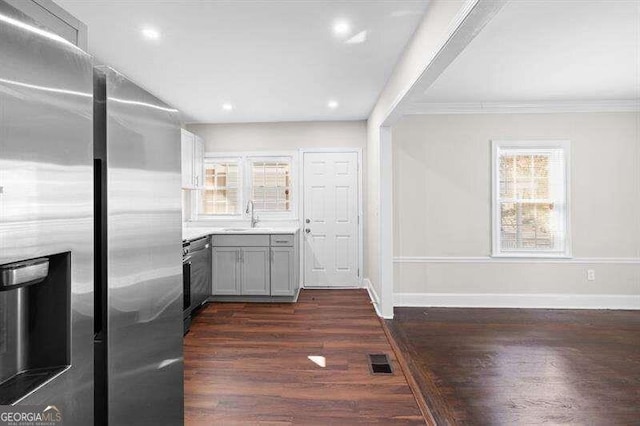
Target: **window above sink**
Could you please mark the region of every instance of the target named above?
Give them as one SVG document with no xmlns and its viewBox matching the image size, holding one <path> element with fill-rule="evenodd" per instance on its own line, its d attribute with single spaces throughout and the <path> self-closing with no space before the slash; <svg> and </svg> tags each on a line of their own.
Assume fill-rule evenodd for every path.
<svg viewBox="0 0 640 426">
<path fill-rule="evenodd" d="M 205 154 L 204 165 L 204 186 L 194 194 L 195 220 L 244 220 L 250 218 L 250 213 L 246 212 L 246 206 L 251 200 L 254 204 L 256 215 L 262 220 L 296 220 L 298 207 L 296 190 L 298 185 L 297 174 L 298 152 L 260 153 L 214 153 L 210 152 Z M 228 228 L 238 232 L 245 232 L 243 227 Z"/>
</svg>

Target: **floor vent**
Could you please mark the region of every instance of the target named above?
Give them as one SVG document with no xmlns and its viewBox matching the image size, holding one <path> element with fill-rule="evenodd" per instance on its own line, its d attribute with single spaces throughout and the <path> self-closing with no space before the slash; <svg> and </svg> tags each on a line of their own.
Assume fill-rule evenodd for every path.
<svg viewBox="0 0 640 426">
<path fill-rule="evenodd" d="M 386 354 L 368 354 L 370 370 L 372 374 L 393 374 L 391 364 Z"/>
</svg>

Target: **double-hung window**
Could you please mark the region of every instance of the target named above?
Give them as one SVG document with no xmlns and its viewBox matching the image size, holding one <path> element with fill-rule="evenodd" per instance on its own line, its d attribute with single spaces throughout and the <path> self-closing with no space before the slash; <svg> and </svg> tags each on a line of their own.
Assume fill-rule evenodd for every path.
<svg viewBox="0 0 640 426">
<path fill-rule="evenodd" d="M 568 170 L 570 154 L 568 141 L 493 141 L 493 187 L 492 191 L 493 207 L 493 256 L 523 256 L 566 257 L 570 256 L 568 196 Z"/>
<path fill-rule="evenodd" d="M 217 158 L 213 159 L 205 159 L 204 171 L 205 173 L 204 188 L 201 192 L 199 214 L 204 215 L 229 216 L 236 216 L 241 214 L 241 209 L 242 177 L 241 173 L 240 160 L 236 158 Z"/>
<path fill-rule="evenodd" d="M 251 191 L 249 196 L 251 201 L 253 201 L 256 211 L 287 213 L 291 212 L 292 206 L 292 186 L 291 159 L 286 157 L 280 158 L 251 158 L 248 160 L 250 171 L 250 185 Z"/>
<path fill-rule="evenodd" d="M 218 158 L 214 153 L 205 157 L 205 177 L 204 188 L 200 191 L 197 214 L 199 218 L 223 218 L 244 219 L 249 218 L 246 209 L 249 200 L 254 203 L 255 212 L 260 214 L 260 218 L 283 219 L 295 219 L 296 215 L 295 192 L 295 168 L 294 155 L 257 155 L 240 153 Z"/>
</svg>

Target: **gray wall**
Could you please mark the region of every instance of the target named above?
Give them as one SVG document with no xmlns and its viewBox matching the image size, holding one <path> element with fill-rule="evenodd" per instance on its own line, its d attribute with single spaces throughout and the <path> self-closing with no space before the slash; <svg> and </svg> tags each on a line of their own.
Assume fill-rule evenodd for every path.
<svg viewBox="0 0 640 426">
<path fill-rule="evenodd" d="M 394 165 L 394 293 L 518 293 L 541 294 L 640 294 L 640 114 L 636 112 L 616 113 L 498 114 L 421 115 L 406 117 L 393 129 Z M 490 143 L 491 139 L 570 139 L 572 152 L 571 177 L 571 213 L 573 261 L 550 261 L 530 260 L 513 264 L 487 259 L 491 252 L 491 204 Z M 586 269 L 596 270 L 596 281 L 586 281 Z M 415 263 L 400 262 L 408 257 L 419 257 Z"/>
</svg>

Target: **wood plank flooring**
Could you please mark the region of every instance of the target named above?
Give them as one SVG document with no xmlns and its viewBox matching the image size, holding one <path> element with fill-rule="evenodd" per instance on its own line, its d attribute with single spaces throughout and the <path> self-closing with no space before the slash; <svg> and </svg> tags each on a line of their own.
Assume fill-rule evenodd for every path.
<svg viewBox="0 0 640 426">
<path fill-rule="evenodd" d="M 297 304 L 214 303 L 208 305 L 195 319 L 185 340 L 185 425 L 266 424 L 342 425 L 363 424 L 425 424 L 412 393 L 401 371 L 365 290 L 303 290 Z M 374 376 L 369 373 L 368 353 L 387 353 L 393 362 L 394 374 Z M 326 366 L 322 367 L 310 360 L 309 356 L 325 357 Z"/>
<path fill-rule="evenodd" d="M 408 365 L 422 392 L 437 424 L 517 425 L 550 424 L 613 425 L 640 425 L 640 311 L 609 311 L 497 309 L 395 308 L 395 319 L 386 321 L 387 326 L 406 359 Z"/>
</svg>

